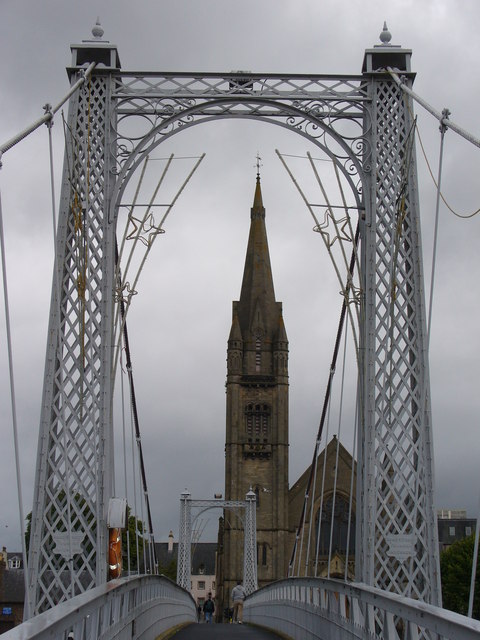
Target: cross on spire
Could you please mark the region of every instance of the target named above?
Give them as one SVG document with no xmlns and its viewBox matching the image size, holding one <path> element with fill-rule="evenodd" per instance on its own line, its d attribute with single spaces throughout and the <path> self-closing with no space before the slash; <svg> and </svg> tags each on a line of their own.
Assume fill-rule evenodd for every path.
<svg viewBox="0 0 480 640">
<path fill-rule="evenodd" d="M 260 157 L 258 152 L 257 151 L 256 161 L 257 177 L 259 180 L 260 176 L 260 167 L 263 166 L 261 162 L 261 157 Z"/>
</svg>

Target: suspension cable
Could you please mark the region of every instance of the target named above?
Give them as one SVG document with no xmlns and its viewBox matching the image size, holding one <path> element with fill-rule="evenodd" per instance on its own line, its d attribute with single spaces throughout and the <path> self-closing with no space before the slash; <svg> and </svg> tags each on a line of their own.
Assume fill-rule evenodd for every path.
<svg viewBox="0 0 480 640">
<path fill-rule="evenodd" d="M 127 373 L 130 387 L 130 393 L 132 412 L 138 451 L 141 477 L 142 483 L 142 487 L 145 498 L 147 513 L 149 532 L 153 534 L 153 526 L 150 505 L 148 496 L 148 492 L 145 468 L 142 446 L 134 382 L 127 326 L 125 315 L 125 307 L 123 299 L 120 299 L 120 312 L 123 329 L 122 329 L 125 352 Z M 116 257 L 118 261 L 118 247 L 116 243 Z M 154 559 L 156 563 L 155 549 L 154 551 Z M 137 571 L 138 569 L 138 559 L 137 557 Z"/>
<path fill-rule="evenodd" d="M 330 397 L 333 375 L 335 368 L 348 304 L 346 295 L 343 299 L 342 306 L 332 358 L 329 376 L 325 393 L 323 406 L 316 441 L 318 442 L 321 440 Z M 305 493 L 305 498 L 301 513 L 289 566 L 289 574 L 294 566 L 298 542 L 305 523 L 308 496 L 311 490 L 317 455 L 317 445 L 315 445 L 312 462 L 310 466 L 310 472 Z M 348 271 L 347 290 L 353 274 L 356 260 L 355 258 L 359 239 L 359 225 L 357 224 L 351 258 Z"/>
<path fill-rule="evenodd" d="M 71 87 L 69 91 L 59 103 L 53 108 L 46 109 L 47 105 L 44 106 L 45 114 L 18 134 L 0 146 L 0 153 L 3 154 L 29 135 L 43 124 L 46 123 L 52 119 L 54 114 L 62 107 L 78 88 L 82 86 L 89 77 L 95 67 L 96 63 L 92 62 L 86 70 L 81 70 L 82 77 Z"/>
<path fill-rule="evenodd" d="M 425 357 L 428 358 L 430 345 L 434 291 L 438 238 L 439 213 L 441 194 L 441 188 L 445 134 L 448 128 L 442 121 L 439 128 L 440 132 L 440 142 L 438 171 L 436 183 L 436 198 L 435 215 L 431 270 L 428 313 L 426 333 Z M 424 427 L 425 416 L 427 400 L 427 384 L 425 381 L 421 390 L 420 409 L 420 418 L 422 426 Z M 418 473 L 417 472 L 415 487 L 415 519 L 417 518 L 417 514 L 420 490 Z M 410 574 L 408 588 L 408 595 L 411 597 L 413 582 Z M 447 108 L 443 110 L 444 121 L 448 120 L 449 112 Z M 437 557 L 435 571 L 440 575 L 439 557 Z M 472 573 L 475 573 L 475 567 L 472 567 Z M 425 427 L 421 430 L 425 433 Z M 410 558 L 410 564 L 414 560 Z"/>
<path fill-rule="evenodd" d="M 478 208 L 474 211 L 470 213 L 464 214 L 458 213 L 449 203 L 441 191 L 439 191 L 440 198 L 444 203 L 448 210 L 455 216 L 461 219 L 469 219 L 475 216 L 480 212 L 480 208 Z M 438 188 L 437 180 L 435 178 L 425 149 L 419 129 L 418 124 L 416 128 L 416 133 L 420 146 L 428 171 L 436 188 Z M 447 118 L 449 114 L 449 110 L 445 108 L 446 118 Z"/>
<path fill-rule="evenodd" d="M 16 399 L 14 375 L 10 317 L 9 307 L 8 284 L 5 249 L 2 206 L 0 192 L 0 241 L 2 272 L 3 280 L 5 317 L 10 386 L 13 438 L 14 440 L 14 450 L 16 470 L 17 492 L 21 535 L 22 543 L 22 553 L 25 570 L 24 569 L 25 592 L 27 595 L 28 591 L 26 553 L 26 548 L 24 518 L 22 488 L 20 472 L 20 464 L 18 438 L 18 429 L 16 405 Z M 25 614 L 27 620 L 29 617 L 29 600 L 26 596 L 25 601 Z M 1 152 L 0 154 L 0 170 L 1 168 Z"/>
<path fill-rule="evenodd" d="M 122 426 L 123 454 L 124 480 L 124 485 L 125 497 L 128 506 L 128 493 L 127 470 L 127 454 L 126 431 L 125 395 L 124 382 L 124 376 L 125 374 L 123 366 L 123 352 L 120 355 L 120 372 L 121 394 L 121 404 Z M 129 521 L 130 515 L 127 510 L 126 536 L 127 550 L 127 568 L 129 577 L 131 573 L 130 552 L 130 540 Z"/>
<path fill-rule="evenodd" d="M 358 419 L 359 397 L 359 384 L 357 381 L 357 396 L 355 404 L 354 429 L 352 451 L 353 452 L 350 479 L 350 490 L 347 533 L 345 559 L 345 569 L 344 580 L 347 581 L 348 577 L 348 567 L 350 547 L 351 528 L 353 512 L 353 496 L 355 473 L 355 466 L 354 457 L 356 449 L 357 439 Z"/>
<path fill-rule="evenodd" d="M 441 126 L 445 126 L 451 129 L 468 141 L 478 147 L 480 147 L 480 140 L 452 121 L 445 116 L 445 109 L 441 113 L 436 110 L 422 98 L 408 87 L 393 70 L 391 67 L 387 67 L 388 72 L 396 83 L 401 89 L 403 91 L 409 95 L 440 122 Z"/>
<path fill-rule="evenodd" d="M 327 427 L 325 435 L 325 445 L 323 453 L 323 462 L 322 477 L 320 495 L 320 506 L 318 519 L 319 525 L 317 530 L 315 560 L 315 569 L 314 576 L 317 577 L 318 567 L 318 562 L 321 532 L 321 525 L 323 516 L 324 504 L 325 490 L 326 470 L 327 464 L 328 444 L 331 408 L 331 393 L 328 402 Z M 315 492 L 315 486 L 314 488 L 314 494 Z"/>
<path fill-rule="evenodd" d="M 348 324 L 348 316 L 346 329 L 344 332 L 344 344 L 343 355 L 342 372 L 340 390 L 339 412 L 338 421 L 337 442 L 335 464 L 334 485 L 331 514 L 330 539 L 329 546 L 328 561 L 327 578 L 330 579 L 330 568 L 332 557 L 335 509 L 337 493 L 338 475 L 338 467 L 341 433 L 341 429 L 343 409 L 343 403 L 345 379 L 346 356 L 347 350 Z"/>
</svg>

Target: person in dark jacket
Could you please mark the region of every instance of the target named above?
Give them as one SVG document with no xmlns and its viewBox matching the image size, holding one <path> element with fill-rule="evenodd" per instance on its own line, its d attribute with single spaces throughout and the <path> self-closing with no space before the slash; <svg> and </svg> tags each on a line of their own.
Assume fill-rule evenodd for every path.
<svg viewBox="0 0 480 640">
<path fill-rule="evenodd" d="M 208 623 L 212 623 L 212 618 L 215 608 L 214 603 L 211 597 L 211 593 L 209 593 L 208 598 L 205 602 L 203 606 L 203 610 L 205 618 L 205 622 Z"/>
</svg>

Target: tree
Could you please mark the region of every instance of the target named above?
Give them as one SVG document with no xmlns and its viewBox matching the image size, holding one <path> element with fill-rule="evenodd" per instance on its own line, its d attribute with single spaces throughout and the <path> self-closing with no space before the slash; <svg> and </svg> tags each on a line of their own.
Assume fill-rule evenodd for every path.
<svg viewBox="0 0 480 640">
<path fill-rule="evenodd" d="M 176 583 L 177 573 L 177 563 L 176 559 L 172 559 L 167 565 L 159 565 L 158 570 L 159 575 L 163 575 L 167 577 Z"/>
<path fill-rule="evenodd" d="M 128 529 L 124 529 L 122 533 L 122 544 L 123 570 L 128 572 L 128 549 L 130 550 L 130 571 L 138 571 L 139 567 L 143 567 L 143 552 L 145 540 L 144 537 L 144 523 L 131 514 L 131 508 L 127 505 L 127 515 Z M 138 552 L 139 558 L 137 558 L 137 534 L 138 536 Z M 128 548 L 127 546 L 127 538 L 128 540 Z"/>
<path fill-rule="evenodd" d="M 474 535 L 457 541 L 441 553 L 440 560 L 443 604 L 444 608 L 454 611 L 463 615 L 467 615 L 468 611 L 474 544 Z M 480 620 L 480 558 L 477 564 L 477 568 L 472 617 Z"/>
<path fill-rule="evenodd" d="M 32 512 L 29 512 L 25 518 L 26 522 L 25 533 L 25 541 L 26 551 L 27 557 L 28 557 L 31 532 Z"/>
</svg>

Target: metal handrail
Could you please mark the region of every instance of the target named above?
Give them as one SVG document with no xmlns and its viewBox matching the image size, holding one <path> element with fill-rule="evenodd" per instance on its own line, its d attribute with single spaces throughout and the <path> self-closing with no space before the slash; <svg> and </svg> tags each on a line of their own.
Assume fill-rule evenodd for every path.
<svg viewBox="0 0 480 640">
<path fill-rule="evenodd" d="M 331 579 L 315 578 L 294 578 L 272 583 L 251 595 L 245 601 L 244 620 L 267 627 L 292 638 L 330 639 L 334 637 L 349 638 L 365 638 L 380 637 L 396 640 L 427 637 L 431 640 L 477 640 L 480 636 L 480 622 L 447 610 L 359 583 L 347 583 Z"/>
<path fill-rule="evenodd" d="M 2 640 L 67 640 L 73 634 L 74 640 L 112 640 L 116 638 L 135 637 L 144 640 L 153 640 L 163 633 L 180 625 L 196 621 L 197 614 L 195 602 L 189 593 L 164 576 L 136 576 L 111 581 L 105 584 L 78 595 L 27 621 L 2 635 Z"/>
</svg>

